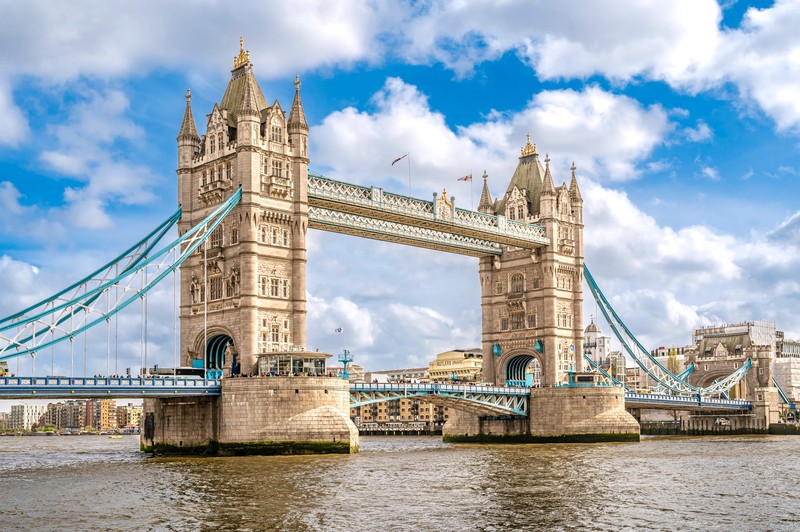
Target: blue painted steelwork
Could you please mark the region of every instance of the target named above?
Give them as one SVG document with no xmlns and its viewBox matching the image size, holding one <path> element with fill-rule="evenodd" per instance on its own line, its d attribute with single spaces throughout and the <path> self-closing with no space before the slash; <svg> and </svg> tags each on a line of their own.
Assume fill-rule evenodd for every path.
<svg viewBox="0 0 800 532">
<path fill-rule="evenodd" d="M 469 411 L 473 410 L 484 415 L 491 414 L 527 416 L 530 393 L 530 389 L 514 387 L 478 386 L 429 383 L 391 384 L 366 383 L 364 384 L 352 384 L 350 388 L 350 407 L 357 407 L 379 402 L 408 398 L 426 398 L 431 401 L 440 400 L 445 404 L 452 405 Z"/>
<path fill-rule="evenodd" d="M 712 398 L 699 395 L 695 396 L 656 394 L 625 392 L 625 401 L 626 407 L 649 408 L 683 409 L 688 410 L 735 410 L 750 411 L 752 408 L 752 402 L 743 400 Z"/>
<path fill-rule="evenodd" d="M 62 296 L 79 288 L 93 281 L 97 282 L 107 278 L 114 272 L 118 272 L 119 265 L 128 259 L 122 268 L 123 272 L 130 269 L 140 262 L 177 222 L 181 216 L 180 206 L 175 212 L 145 237 L 109 262 L 75 283 L 55 294 L 43 300 L 38 302 L 23 310 L 4 318 L 0 319 L 0 332 L 9 328 L 8 323 L 28 319 L 33 319 L 42 315 L 42 310 L 49 304 L 59 300 L 72 300 L 74 296 L 63 298 Z M 27 315 L 37 310 L 32 316 Z M 113 273 L 115 277 L 118 273 Z"/>
<path fill-rule="evenodd" d="M 772 377 L 772 381 L 778 391 L 779 395 L 782 400 L 793 412 L 797 412 L 797 408 L 795 403 L 792 403 L 774 377 Z"/>
<path fill-rule="evenodd" d="M 121 378 L 59 377 L 0 377 L 0 399 L 73 398 L 130 398 L 192 396 L 216 396 L 221 394 L 221 379 L 186 378 L 137 378 L 125 377 Z"/>
<path fill-rule="evenodd" d="M 4 320 L 0 330 L 0 361 L 27 354 L 35 355 L 36 351 L 67 340 L 73 341 L 75 336 L 90 328 L 107 321 L 118 312 L 136 300 L 142 298 L 161 280 L 179 267 L 182 262 L 201 245 L 241 199 L 241 187 L 233 195 L 199 223 L 160 250 L 149 255 L 144 254 L 155 245 L 149 241 L 137 256 L 121 268 L 121 272 L 112 278 L 98 282 L 87 281 L 80 285 L 74 285 L 32 308 L 43 309 L 30 317 L 24 311 Z M 133 282 L 137 275 L 145 275 L 148 268 L 155 270 L 140 287 L 134 287 Z M 71 299 L 61 302 L 60 296 L 71 290 L 77 292 Z M 150 235 L 164 233 L 168 230 L 165 222 Z M 103 270 L 110 273 L 110 267 Z M 106 299 L 104 309 L 102 299 Z M 78 325 L 73 323 L 77 317 Z"/>
<path fill-rule="evenodd" d="M 593 296 L 608 323 L 625 350 L 648 376 L 656 381 L 658 385 L 682 395 L 693 396 L 701 395 L 705 397 L 720 395 L 736 385 L 745 375 L 752 365 L 750 359 L 730 375 L 706 388 L 700 388 L 692 385 L 671 372 L 660 362 L 649 353 L 635 337 L 616 313 L 598 286 L 585 263 L 584 265 L 584 274 Z"/>
<path fill-rule="evenodd" d="M 530 386 L 534 383 L 527 383 L 526 370 L 528 366 L 535 358 L 533 355 L 528 355 L 524 354 L 516 356 L 510 360 L 508 362 L 506 366 L 506 384 L 509 386 Z"/>
<path fill-rule="evenodd" d="M 217 396 L 221 394 L 221 379 L 213 379 L 170 377 L 161 378 L 107 377 L 0 377 L 0 399 L 71 398 L 127 398 L 193 396 Z M 530 389 L 521 387 L 475 386 L 428 383 L 410 384 L 374 384 L 352 384 L 350 390 L 351 407 L 404 398 L 418 398 L 429 402 L 439 401 L 447 405 L 484 415 L 493 414 L 527 416 L 530 409 Z M 694 410 L 732 410 L 749 411 L 753 405 L 748 401 L 686 396 L 625 392 L 626 406 L 641 408 L 664 408 Z"/>
<path fill-rule="evenodd" d="M 206 368 L 210 370 L 220 370 L 224 368 L 225 360 L 225 354 L 228 347 L 233 345 L 233 341 L 231 337 L 225 334 L 218 334 L 208 339 L 207 350 L 207 359 Z"/>
</svg>

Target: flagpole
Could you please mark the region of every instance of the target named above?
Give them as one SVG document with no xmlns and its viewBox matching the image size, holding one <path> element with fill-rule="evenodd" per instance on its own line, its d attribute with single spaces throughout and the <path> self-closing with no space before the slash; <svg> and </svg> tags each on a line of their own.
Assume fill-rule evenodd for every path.
<svg viewBox="0 0 800 532">
<path fill-rule="evenodd" d="M 408 160 L 408 171 L 409 191 L 409 197 L 413 197 L 413 194 L 411 182 L 411 167 L 410 162 L 411 158 L 410 155 L 410 151 L 407 158 Z"/>
<path fill-rule="evenodd" d="M 473 182 L 473 178 L 472 169 L 470 172 L 470 182 L 471 194 L 470 192 L 471 200 L 471 210 L 475 211 L 474 210 L 474 201 Z"/>
</svg>

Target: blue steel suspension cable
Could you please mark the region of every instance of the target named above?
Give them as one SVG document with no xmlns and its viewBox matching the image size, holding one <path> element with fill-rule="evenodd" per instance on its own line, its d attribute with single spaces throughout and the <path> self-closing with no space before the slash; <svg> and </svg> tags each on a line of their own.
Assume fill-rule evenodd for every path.
<svg viewBox="0 0 800 532">
<path fill-rule="evenodd" d="M 193 252 L 204 242 L 239 201 L 241 197 L 241 186 L 231 197 L 200 222 L 159 251 L 139 260 L 135 267 L 128 267 L 112 279 L 66 302 L 54 307 L 48 312 L 14 323 L 14 327 L 25 329 L 28 325 L 32 325 L 33 333 L 21 340 L 0 336 L 0 342 L 5 341 L 7 345 L 0 344 L 0 361 L 36 351 L 75 336 L 119 312 L 138 297 L 142 297 L 168 274 L 173 271 Z M 157 264 L 158 260 L 175 249 L 189 243 L 172 265 L 163 267 L 164 271 L 150 280 L 145 288 L 141 290 L 122 287 L 123 293 L 130 291 L 135 293 L 131 296 L 116 302 L 115 308 L 100 313 L 100 317 L 91 321 L 87 314 L 84 318 L 84 325 L 77 328 L 71 327 L 63 336 L 51 341 L 29 347 L 24 344 L 35 337 L 37 327 L 36 323 L 44 316 L 67 308 L 70 319 L 74 318 L 77 310 L 92 310 L 87 306 L 104 292 L 113 288 L 120 288 L 121 281 L 130 278 L 144 269 L 155 264 L 158 269 L 162 269 L 162 264 Z M 40 328 L 49 332 L 57 329 L 48 324 L 40 324 Z M 16 349 L 15 353 L 5 354 L 9 349 Z M 9 328 L 0 328 L 0 332 Z"/>
</svg>

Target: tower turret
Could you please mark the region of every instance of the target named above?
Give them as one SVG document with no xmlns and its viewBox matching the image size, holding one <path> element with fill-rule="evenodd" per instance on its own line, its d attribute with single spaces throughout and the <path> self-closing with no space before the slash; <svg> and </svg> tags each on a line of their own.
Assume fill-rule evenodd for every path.
<svg viewBox="0 0 800 532">
<path fill-rule="evenodd" d="M 546 217 L 553 216 L 556 211 L 556 191 L 550 169 L 550 160 L 549 155 L 546 155 L 545 160 L 546 167 L 540 197 L 540 212 L 542 217 Z"/>
<path fill-rule="evenodd" d="M 295 155 L 307 158 L 307 153 L 308 127 L 304 113 L 300 95 L 300 85 L 299 74 L 297 74 L 294 84 L 295 86 L 295 93 L 288 120 L 288 130 L 290 141 L 294 149 Z"/>
<path fill-rule="evenodd" d="M 179 168 L 186 168 L 190 166 L 191 160 L 195 153 L 199 151 L 200 141 L 197 131 L 191 107 L 191 91 L 188 87 L 185 95 L 186 101 L 186 106 L 183 119 L 177 139 L 178 145 L 178 162 Z"/>
<path fill-rule="evenodd" d="M 486 170 L 484 170 L 483 177 L 483 187 L 478 208 L 478 211 L 485 214 L 495 214 L 491 197 L 488 187 L 487 181 L 488 177 Z"/>
<path fill-rule="evenodd" d="M 243 146 L 250 145 L 256 145 L 259 139 L 260 125 L 261 120 L 257 98 L 254 77 L 252 71 L 252 66 L 249 64 L 245 66 L 245 76 L 242 97 L 238 110 L 237 119 L 238 143 Z"/>
</svg>

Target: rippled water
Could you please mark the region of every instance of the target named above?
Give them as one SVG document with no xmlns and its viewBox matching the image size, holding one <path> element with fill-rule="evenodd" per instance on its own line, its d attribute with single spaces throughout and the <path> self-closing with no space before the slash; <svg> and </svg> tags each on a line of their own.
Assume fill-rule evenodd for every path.
<svg viewBox="0 0 800 532">
<path fill-rule="evenodd" d="M 800 469 L 796 457 L 800 438 L 781 436 L 739 436 L 685 439 L 652 437 L 635 444 L 565 445 L 449 445 L 434 437 L 406 438 L 361 437 L 361 453 L 350 456 L 273 457 L 164 459 L 140 455 L 137 437 L 50 437 L 0 438 L 0 529 L 5 530 L 403 530 L 491 531 L 548 529 L 629 530 L 800 530 L 798 504 Z"/>
</svg>

